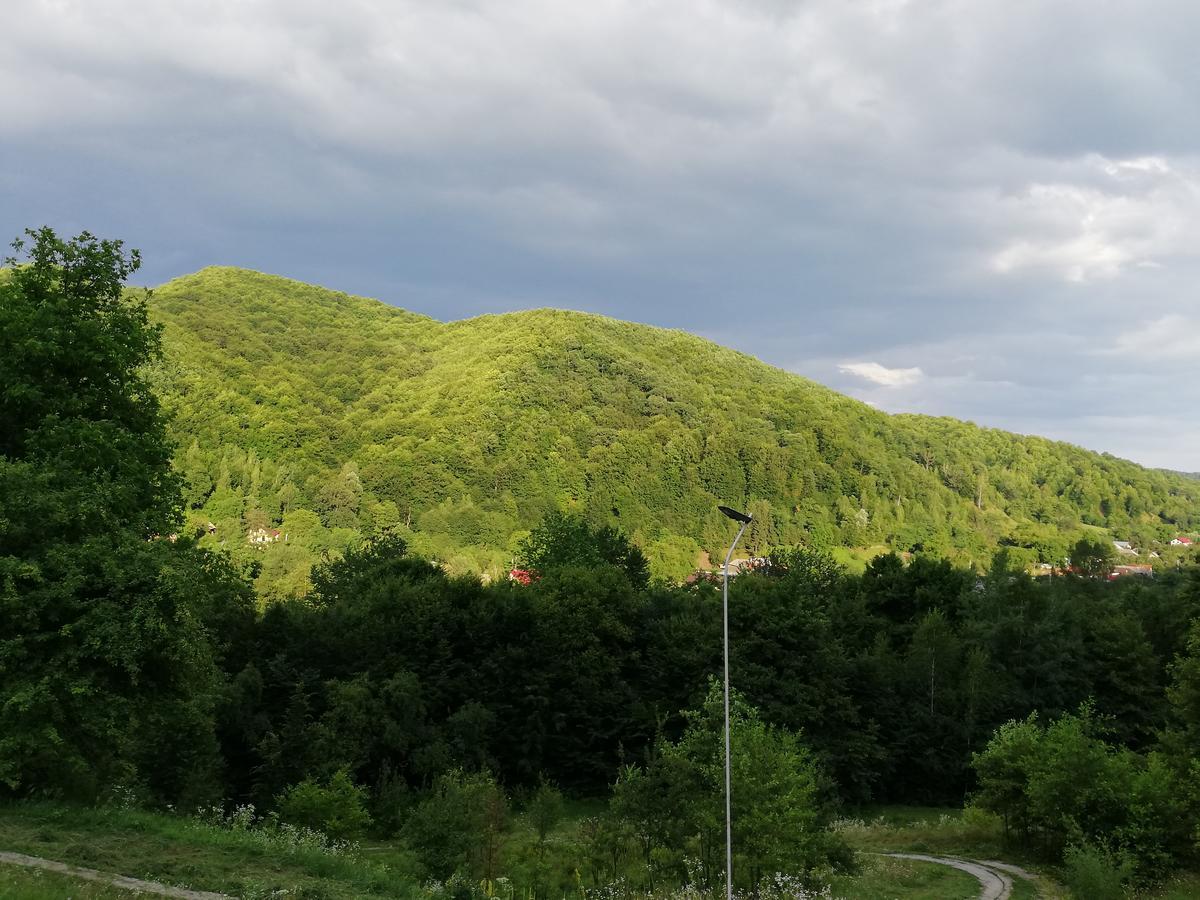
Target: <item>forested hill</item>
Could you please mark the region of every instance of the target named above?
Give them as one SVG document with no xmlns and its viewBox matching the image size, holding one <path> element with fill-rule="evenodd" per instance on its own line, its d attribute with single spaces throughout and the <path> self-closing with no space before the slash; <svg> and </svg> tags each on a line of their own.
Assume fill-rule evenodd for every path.
<svg viewBox="0 0 1200 900">
<path fill-rule="evenodd" d="M 701 549 L 716 551 L 730 536 L 717 502 L 747 505 L 757 517 L 747 547 L 757 553 L 775 544 L 859 547 L 881 544 L 984 562 L 1001 543 L 1029 562 L 1059 558 L 1078 534 L 1106 527 L 1113 536 L 1148 544 L 1200 526 L 1200 482 L 1066 445 L 939 418 L 887 415 L 816 384 L 691 335 L 572 312 L 545 309 L 444 323 L 373 301 L 246 270 L 210 268 L 155 289 L 152 311 L 165 328 L 166 361 L 156 381 L 173 419 L 192 526 L 260 567 L 259 586 L 267 598 L 302 594 L 312 560 L 387 529 L 400 529 L 417 549 L 459 570 L 505 570 L 520 536 L 550 510 L 568 509 L 619 527 L 644 547 L 656 572 L 678 577 L 693 569 Z"/>
</svg>

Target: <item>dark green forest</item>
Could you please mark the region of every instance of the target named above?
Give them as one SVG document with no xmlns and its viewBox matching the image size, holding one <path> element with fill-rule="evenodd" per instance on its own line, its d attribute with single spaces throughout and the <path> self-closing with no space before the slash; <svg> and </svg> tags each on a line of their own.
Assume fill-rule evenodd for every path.
<svg viewBox="0 0 1200 900">
<path fill-rule="evenodd" d="M 814 385 L 685 335 L 562 313 L 532 313 L 445 326 L 373 303 L 224 269 L 174 283 L 153 298 L 123 288 L 140 261 L 118 242 L 35 231 L 0 283 L 0 798 L 213 811 L 218 820 L 313 829 L 340 841 L 370 837 L 405 848 L 413 879 L 512 880 L 526 897 L 628 895 L 681 884 L 714 891 L 723 880 L 718 699 L 720 587 L 650 577 L 662 541 L 696 548 L 727 543 L 733 524 L 708 512 L 713 498 L 747 500 L 769 526 L 750 538 L 771 563 L 731 582 L 735 882 L 758 895 L 779 874 L 814 882 L 858 864 L 831 823 L 843 811 L 869 801 L 964 805 L 1001 822 L 1010 846 L 1052 862 L 1083 853 L 1121 860 L 1127 880 L 1146 884 L 1196 860 L 1200 798 L 1200 570 L 1193 565 L 1109 583 L 1103 567 L 1047 579 L 1029 576 L 1023 534 L 1064 542 L 1088 526 L 1166 534 L 1193 524 L 1196 485 L 1074 448 L 938 420 L 883 416 Z M 504 553 L 536 574 L 529 584 L 483 577 L 430 559 L 419 539 Z M 297 552 L 296 598 L 255 591 L 273 557 L 245 558 L 245 530 L 280 523 L 290 536 L 267 553 Z M 895 539 L 921 523 L 932 534 L 851 573 L 826 552 L 832 543 Z M 572 845 L 545 840 L 566 799 L 600 802 Z M 513 806 L 539 829 L 533 846 L 509 842 Z"/>
<path fill-rule="evenodd" d="M 177 468 L 184 480 L 189 534 L 204 531 L 203 546 L 223 546 L 245 567 L 254 565 L 260 597 L 271 600 L 305 595 L 312 564 L 382 534 L 401 534 L 415 551 L 457 573 L 506 573 L 522 537 L 549 512 L 571 511 L 595 526 L 616 526 L 647 554 L 653 574 L 679 581 L 697 568 L 702 550 L 715 558 L 727 536 L 716 503 L 740 505 L 756 515 L 745 550 L 758 556 L 772 546 L 873 547 L 930 554 L 982 570 L 1002 545 L 1015 565 L 1059 564 L 1079 537 L 1107 536 L 1147 547 L 1200 527 L 1200 482 L 1051 441 L 922 416 L 889 416 L 807 380 L 684 333 L 558 310 L 539 310 L 443 323 L 380 303 L 245 270 L 213 267 L 155 289 L 151 317 L 164 325 L 165 357 L 153 380 L 171 421 Z M 246 534 L 257 529 L 279 530 L 278 539 L 250 546 Z"/>
</svg>

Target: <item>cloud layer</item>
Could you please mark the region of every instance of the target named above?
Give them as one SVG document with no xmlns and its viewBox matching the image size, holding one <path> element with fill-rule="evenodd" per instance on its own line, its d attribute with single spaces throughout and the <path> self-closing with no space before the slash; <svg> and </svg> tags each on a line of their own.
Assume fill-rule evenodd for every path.
<svg viewBox="0 0 1200 900">
<path fill-rule="evenodd" d="M 876 385 L 895 388 L 916 384 L 924 375 L 919 367 L 903 368 L 889 368 L 874 362 L 853 362 L 838 365 L 838 371 L 857 376 Z"/>
<path fill-rule="evenodd" d="M 1152 464 L 1200 471 L 1199 328 L 1193 286 L 1200 269 L 1194 236 L 1200 229 L 1200 93 L 1193 52 L 1200 12 L 1188 2 L 1148 2 L 1096 15 L 1093 4 L 875 0 L 863 3 L 705 0 L 571 4 L 518 0 L 317 3 L 310 0 L 147 4 L 124 0 L 16 0 L 0 29 L 0 85 L 8 102 L 0 124 L 0 232 L 42 223 L 121 236 L 143 249 L 151 282 L 216 262 L 245 265 L 364 293 L 443 318 L 542 304 L 580 308 L 700 332 L 890 409 L 947 414 L 1074 441 Z"/>
</svg>

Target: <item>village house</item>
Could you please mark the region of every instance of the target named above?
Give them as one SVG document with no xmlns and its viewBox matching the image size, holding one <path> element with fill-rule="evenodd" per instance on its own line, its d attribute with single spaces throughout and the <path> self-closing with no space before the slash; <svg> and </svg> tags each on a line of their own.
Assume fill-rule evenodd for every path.
<svg viewBox="0 0 1200 900">
<path fill-rule="evenodd" d="M 1121 577 L 1132 576 L 1153 577 L 1153 568 L 1149 565 L 1119 565 L 1114 567 L 1108 578 L 1109 582 Z"/>
<path fill-rule="evenodd" d="M 249 531 L 247 539 L 250 544 L 261 546 L 279 541 L 283 537 L 281 532 L 276 529 L 259 528 Z"/>
<path fill-rule="evenodd" d="M 1133 556 L 1139 556 L 1139 551 L 1131 546 L 1129 541 L 1120 541 L 1114 540 L 1112 543 L 1118 554 Z"/>
<path fill-rule="evenodd" d="M 1182 546 L 1189 547 L 1195 544 L 1191 538 L 1184 536 L 1178 536 L 1170 541 L 1170 545 L 1175 546 Z"/>
</svg>

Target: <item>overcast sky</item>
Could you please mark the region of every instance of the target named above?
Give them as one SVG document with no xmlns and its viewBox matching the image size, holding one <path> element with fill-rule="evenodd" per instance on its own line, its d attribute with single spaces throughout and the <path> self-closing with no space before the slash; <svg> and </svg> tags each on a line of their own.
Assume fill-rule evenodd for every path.
<svg viewBox="0 0 1200 900">
<path fill-rule="evenodd" d="M 374 297 L 443 319 L 551 304 L 691 330 L 890 410 L 925 412 L 1059 438 L 1157 466 L 1200 471 L 1200 66 L 1200 5 L 1147 0 L 1118 4 L 1024 0 L 784 2 L 780 0 L 527 2 L 523 0 L 123 2 L 119 0 L 4 0 L 0 34 L 0 237 L 40 224 L 122 238 L 145 254 L 144 283 L 158 283 L 209 264 L 243 265 Z"/>
</svg>

